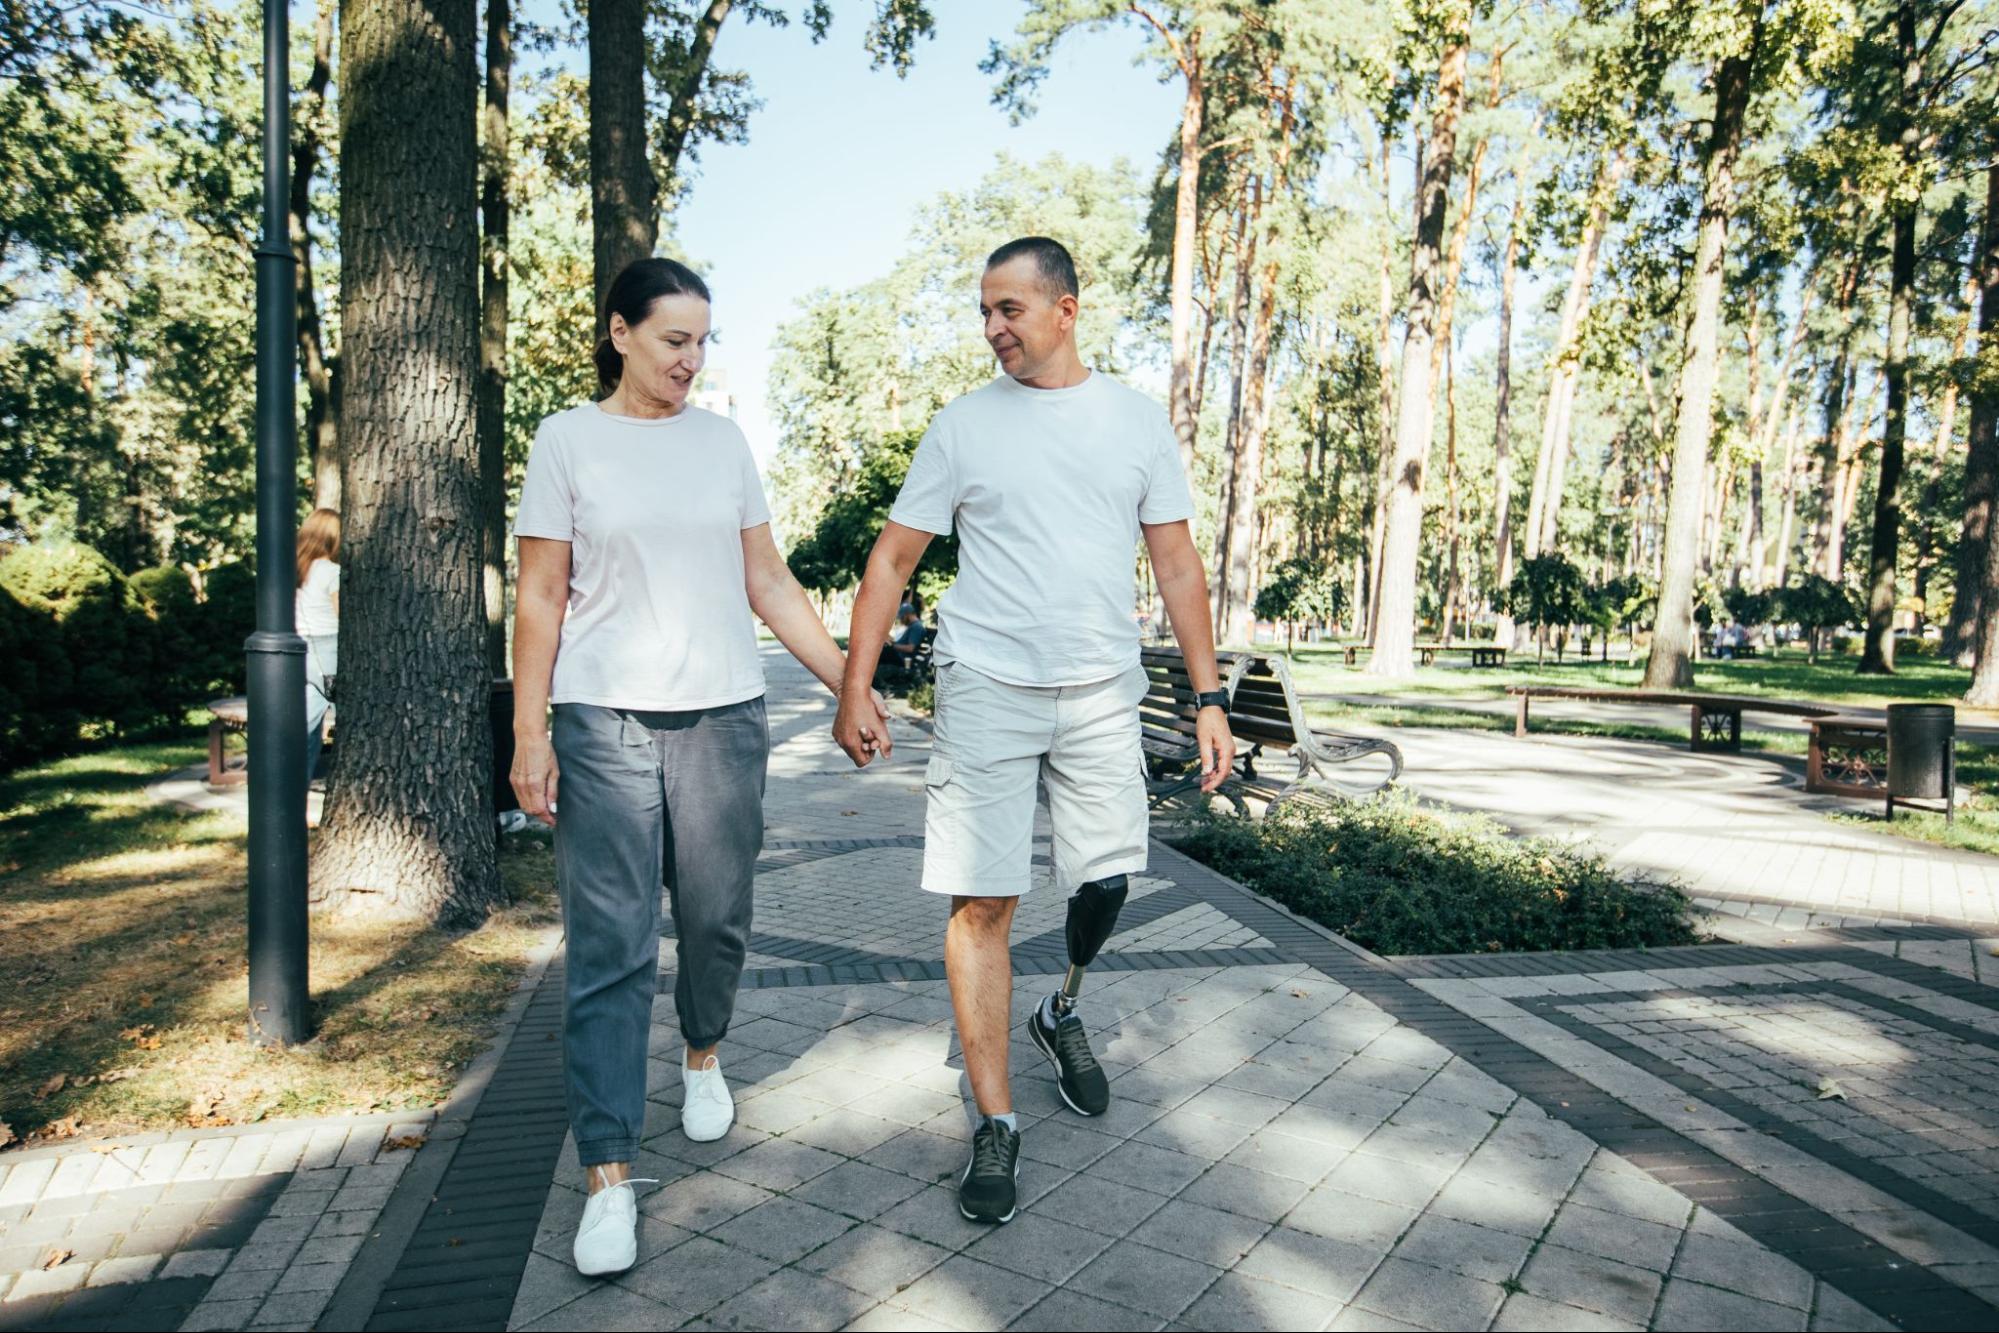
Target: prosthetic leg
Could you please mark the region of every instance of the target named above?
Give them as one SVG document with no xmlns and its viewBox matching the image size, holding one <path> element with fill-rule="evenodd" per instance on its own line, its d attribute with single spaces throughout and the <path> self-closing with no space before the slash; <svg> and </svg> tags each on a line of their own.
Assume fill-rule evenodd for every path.
<svg viewBox="0 0 1999 1333">
<path fill-rule="evenodd" d="M 1108 1081 L 1090 1049 L 1080 1018 L 1073 1012 L 1086 971 L 1114 930 L 1129 888 L 1126 876 L 1120 875 L 1085 883 L 1068 901 L 1066 930 L 1069 964 L 1061 988 L 1038 1006 L 1029 1025 L 1032 1040 L 1056 1068 L 1059 1095 L 1072 1110 L 1089 1117 L 1104 1113 L 1109 1103 Z"/>
</svg>

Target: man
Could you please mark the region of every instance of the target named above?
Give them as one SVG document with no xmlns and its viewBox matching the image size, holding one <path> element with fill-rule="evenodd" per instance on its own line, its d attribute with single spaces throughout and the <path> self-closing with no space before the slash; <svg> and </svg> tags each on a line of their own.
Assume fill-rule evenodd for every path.
<svg viewBox="0 0 1999 1333">
<path fill-rule="evenodd" d="M 1029 1034 L 1057 1069 L 1061 1099 L 1080 1115 L 1102 1114 L 1110 1095 L 1074 1004 L 1083 970 L 1111 933 L 1131 875 L 1147 867 L 1147 814 L 1137 706 L 1147 689 L 1133 614 L 1135 549 L 1141 535 L 1200 704 L 1197 731 L 1206 791 L 1220 785 L 1235 756 L 1216 664 L 1204 568 L 1188 530 L 1193 508 L 1172 427 L 1157 402 L 1082 365 L 1074 337 L 1080 301 L 1074 263 L 1063 245 L 1031 236 L 995 250 L 981 279 L 981 317 L 1003 375 L 945 407 L 931 422 L 867 567 L 850 624 L 851 654 L 834 738 L 860 766 L 892 747 L 865 706 L 868 680 L 901 591 L 933 536 L 958 531 L 959 578 L 937 607 L 935 737 L 928 773 L 923 889 L 952 897 L 944 954 L 965 1066 L 981 1118 L 960 1188 L 960 1210 L 969 1219 L 1002 1223 L 1014 1216 L 1019 1137 L 1007 1075 L 1012 989 L 1009 934 L 1017 899 L 1029 889 L 1036 781 L 1048 792 L 1055 883 L 1069 898 L 1070 975 L 1036 1010 Z"/>
<path fill-rule="evenodd" d="M 914 662 L 917 651 L 922 643 L 925 631 L 915 606 L 909 603 L 903 603 L 898 614 L 902 630 L 886 644 L 886 654 L 874 672 L 874 684 L 876 688 L 899 682 L 906 676 Z"/>
</svg>

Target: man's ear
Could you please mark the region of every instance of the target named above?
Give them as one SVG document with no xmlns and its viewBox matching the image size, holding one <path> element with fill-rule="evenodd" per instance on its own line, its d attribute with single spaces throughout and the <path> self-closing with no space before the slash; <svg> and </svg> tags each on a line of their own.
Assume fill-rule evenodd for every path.
<svg viewBox="0 0 1999 1333">
<path fill-rule="evenodd" d="M 1058 300 L 1058 305 L 1062 313 L 1065 328 L 1072 328 L 1079 318 L 1080 304 L 1079 300 L 1075 295 L 1065 294 Z"/>
</svg>

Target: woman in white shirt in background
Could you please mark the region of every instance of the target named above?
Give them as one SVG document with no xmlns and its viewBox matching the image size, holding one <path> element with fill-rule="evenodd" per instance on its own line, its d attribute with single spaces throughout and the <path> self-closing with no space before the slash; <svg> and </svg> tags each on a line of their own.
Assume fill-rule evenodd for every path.
<svg viewBox="0 0 1999 1333">
<path fill-rule="evenodd" d="M 337 672 L 338 618 L 340 567 L 337 561 L 341 535 L 340 515 L 332 509 L 317 508 L 306 518 L 296 537 L 295 627 L 306 643 L 307 717 L 306 774 L 310 784 L 321 753 L 324 722 L 331 703 L 332 679 Z"/>
</svg>

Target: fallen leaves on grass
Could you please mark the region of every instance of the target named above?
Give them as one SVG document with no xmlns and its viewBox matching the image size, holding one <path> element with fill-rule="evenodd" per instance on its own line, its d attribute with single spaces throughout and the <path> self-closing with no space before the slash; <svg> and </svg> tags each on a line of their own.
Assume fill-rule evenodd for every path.
<svg viewBox="0 0 1999 1333">
<path fill-rule="evenodd" d="M 44 1100 L 62 1091 L 69 1081 L 68 1073 L 59 1073 L 52 1076 L 36 1088 L 35 1095 L 36 1100 Z"/>
<path fill-rule="evenodd" d="M 35 1137 L 42 1140 L 57 1140 L 75 1137 L 81 1133 L 82 1127 L 80 1117 L 76 1113 L 48 1123 Z"/>
<path fill-rule="evenodd" d="M 217 1127 L 234 1123 L 231 1117 L 221 1114 L 219 1109 L 227 1094 L 217 1091 L 206 1091 L 191 1099 L 185 1117 L 186 1123 L 193 1128 Z"/>
<path fill-rule="evenodd" d="M 15 1133 L 10 1124 L 0 1120 L 0 1148 L 5 1148 L 15 1141 Z"/>
</svg>

